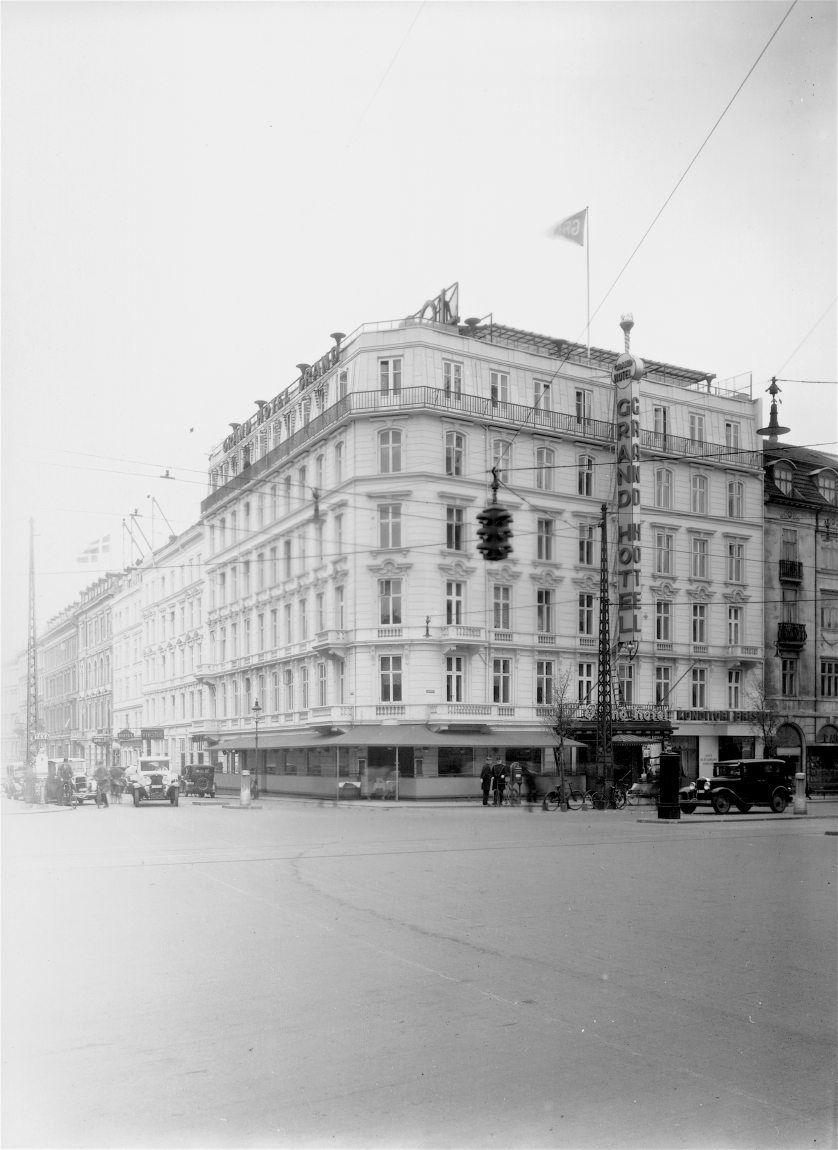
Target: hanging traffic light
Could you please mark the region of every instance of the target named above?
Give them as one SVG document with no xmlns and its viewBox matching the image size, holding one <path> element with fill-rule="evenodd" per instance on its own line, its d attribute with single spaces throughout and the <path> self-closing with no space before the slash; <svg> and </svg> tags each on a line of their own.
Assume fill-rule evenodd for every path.
<svg viewBox="0 0 838 1150">
<path fill-rule="evenodd" d="M 512 551 L 511 539 L 512 535 L 511 523 L 512 519 L 511 513 L 505 508 L 497 504 L 491 504 L 477 515 L 479 525 L 477 533 L 479 540 L 477 548 L 487 562 L 504 560 Z"/>
</svg>

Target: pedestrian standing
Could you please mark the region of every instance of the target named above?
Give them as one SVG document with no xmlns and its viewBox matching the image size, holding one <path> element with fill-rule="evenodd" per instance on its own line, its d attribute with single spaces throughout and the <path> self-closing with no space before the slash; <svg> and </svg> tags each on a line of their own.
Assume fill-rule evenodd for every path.
<svg viewBox="0 0 838 1150">
<path fill-rule="evenodd" d="M 109 805 L 108 796 L 108 789 L 110 780 L 108 770 L 101 764 L 94 773 L 97 785 L 96 798 L 97 807 L 106 809 Z"/>
<path fill-rule="evenodd" d="M 523 780 L 526 792 L 526 802 L 531 805 L 537 800 L 537 791 L 535 775 L 528 763 L 522 763 L 522 772 Z"/>
<path fill-rule="evenodd" d="M 492 765 L 487 758 L 481 772 L 482 805 L 487 806 L 489 799 L 489 793 L 492 786 Z"/>
<path fill-rule="evenodd" d="M 498 801 L 497 805 L 502 805 L 509 776 L 509 770 L 505 762 L 498 761 L 497 766 L 497 779 Z"/>
</svg>

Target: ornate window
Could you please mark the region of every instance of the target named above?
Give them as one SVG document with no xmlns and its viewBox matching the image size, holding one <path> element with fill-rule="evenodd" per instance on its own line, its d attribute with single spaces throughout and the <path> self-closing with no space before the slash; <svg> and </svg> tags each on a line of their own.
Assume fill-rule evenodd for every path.
<svg viewBox="0 0 838 1150">
<path fill-rule="evenodd" d="M 402 432 L 398 430 L 383 430 L 378 434 L 379 448 L 379 472 L 382 474 L 398 472 L 402 471 Z"/>
</svg>

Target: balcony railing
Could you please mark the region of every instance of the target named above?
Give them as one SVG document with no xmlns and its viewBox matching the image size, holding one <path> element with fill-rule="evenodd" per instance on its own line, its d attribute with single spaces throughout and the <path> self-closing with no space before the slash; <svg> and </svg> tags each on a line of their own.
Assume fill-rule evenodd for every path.
<svg viewBox="0 0 838 1150">
<path fill-rule="evenodd" d="M 806 625 L 798 623 L 781 621 L 778 625 L 777 642 L 779 647 L 786 650 L 800 650 L 805 644 L 807 640 Z"/>
<path fill-rule="evenodd" d="M 801 561 L 788 559 L 779 559 L 779 581 L 786 582 L 801 583 L 803 578 L 803 565 Z"/>
<path fill-rule="evenodd" d="M 358 392 L 345 396 L 264 455 L 250 463 L 205 498 L 201 505 L 202 514 L 208 512 L 228 495 L 247 485 L 290 457 L 301 447 L 344 419 L 356 414 L 409 409 L 453 411 L 467 415 L 483 416 L 495 423 L 507 422 L 516 428 L 525 425 L 610 444 L 615 438 L 615 426 L 612 422 L 585 418 L 580 420 L 574 413 L 534 409 L 529 406 L 469 394 L 455 395 L 436 388 L 419 386 L 401 389 L 398 393 L 374 391 Z M 652 451 L 675 455 L 718 460 L 721 465 L 737 464 L 756 470 L 761 468 L 761 451 L 746 449 L 733 449 L 723 445 L 641 429 L 641 446 Z"/>
</svg>

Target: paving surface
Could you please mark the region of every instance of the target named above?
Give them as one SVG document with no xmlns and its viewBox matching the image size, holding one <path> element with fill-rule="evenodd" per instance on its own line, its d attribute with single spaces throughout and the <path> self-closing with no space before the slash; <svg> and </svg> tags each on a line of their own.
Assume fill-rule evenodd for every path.
<svg viewBox="0 0 838 1150">
<path fill-rule="evenodd" d="M 513 808 L 265 801 L 249 812 L 191 800 L 163 806 L 31 810 L 3 799 L 3 1145 L 50 1147 L 824 1147 L 836 1145 L 836 804 L 812 805 L 806 818 L 694 818 L 668 823 L 629 811 L 548 813 Z"/>
</svg>

